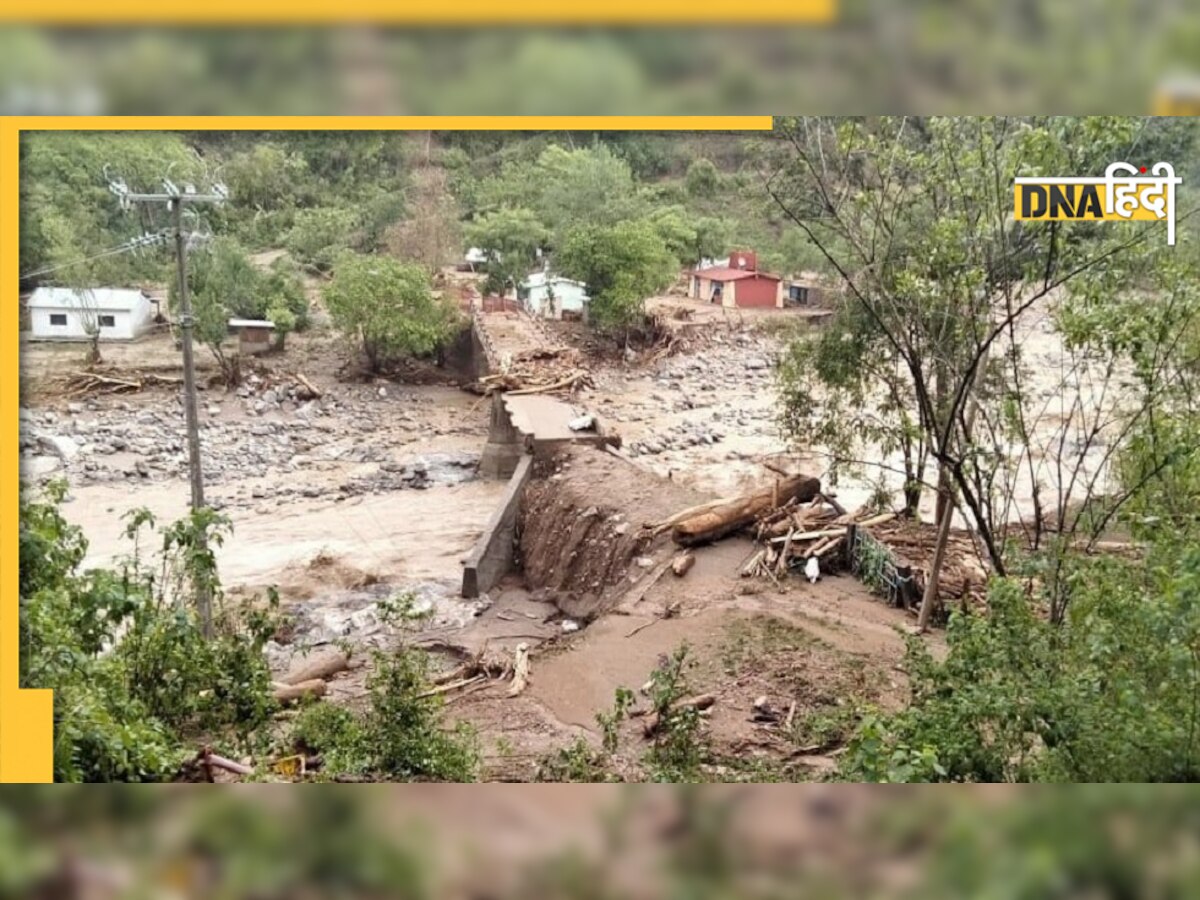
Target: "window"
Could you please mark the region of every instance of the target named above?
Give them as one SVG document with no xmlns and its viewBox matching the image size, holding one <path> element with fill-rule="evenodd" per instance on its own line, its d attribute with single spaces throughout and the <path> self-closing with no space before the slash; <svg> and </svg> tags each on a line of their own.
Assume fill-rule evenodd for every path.
<svg viewBox="0 0 1200 900">
<path fill-rule="evenodd" d="M 53 326 L 67 326 L 67 318 L 66 314 L 52 314 L 50 316 L 50 324 Z"/>
<path fill-rule="evenodd" d="M 115 315 L 99 315 L 99 327 L 115 327 Z"/>
</svg>

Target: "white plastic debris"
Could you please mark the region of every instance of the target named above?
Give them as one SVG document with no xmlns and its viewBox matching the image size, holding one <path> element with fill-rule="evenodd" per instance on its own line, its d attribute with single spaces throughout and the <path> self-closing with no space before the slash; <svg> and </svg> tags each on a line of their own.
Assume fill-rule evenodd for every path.
<svg viewBox="0 0 1200 900">
<path fill-rule="evenodd" d="M 568 427 L 573 431 L 585 431 L 592 430 L 595 425 L 595 417 L 590 414 L 586 414 L 572 420 L 568 423 Z"/>
<path fill-rule="evenodd" d="M 562 633 L 572 633 L 578 631 L 580 627 L 579 623 L 570 619 L 564 619 L 561 624 Z"/>
<path fill-rule="evenodd" d="M 814 556 L 810 556 L 807 560 L 805 568 L 805 573 L 810 583 L 816 583 L 820 576 L 819 560 Z"/>
</svg>

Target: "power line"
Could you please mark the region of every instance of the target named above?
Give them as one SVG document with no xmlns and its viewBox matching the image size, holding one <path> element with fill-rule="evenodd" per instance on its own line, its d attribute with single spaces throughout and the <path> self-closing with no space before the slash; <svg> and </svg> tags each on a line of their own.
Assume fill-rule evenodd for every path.
<svg viewBox="0 0 1200 900">
<path fill-rule="evenodd" d="M 155 233 L 148 232 L 138 237 L 129 240 L 118 246 L 95 254 L 52 266 L 32 271 L 19 276 L 19 280 L 25 280 L 96 260 L 142 249 L 146 247 L 165 244 L 167 236 L 167 231 Z"/>
<path fill-rule="evenodd" d="M 186 423 L 192 510 L 197 511 L 205 507 L 197 405 L 198 405 L 193 357 L 193 337 L 194 321 L 189 296 L 186 265 L 189 238 L 196 236 L 185 234 L 183 227 L 183 207 L 204 204 L 222 204 L 229 196 L 224 184 L 212 184 L 211 193 L 199 193 L 193 185 L 185 184 L 182 189 L 164 176 L 162 193 L 131 192 L 123 178 L 117 177 L 109 180 L 109 189 L 118 199 L 121 209 L 128 211 L 136 204 L 141 208 L 163 204 L 171 214 L 177 269 L 178 298 L 184 375 L 184 403 Z M 206 585 L 197 585 L 196 603 L 204 636 L 209 639 L 213 636 L 212 597 Z M 198 549 L 202 551 L 208 546 L 204 532 L 197 536 Z"/>
</svg>

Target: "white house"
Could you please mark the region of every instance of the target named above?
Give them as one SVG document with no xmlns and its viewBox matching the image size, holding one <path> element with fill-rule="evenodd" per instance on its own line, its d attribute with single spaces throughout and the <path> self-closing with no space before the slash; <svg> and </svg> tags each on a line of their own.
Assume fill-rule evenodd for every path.
<svg viewBox="0 0 1200 900">
<path fill-rule="evenodd" d="M 150 327 L 154 314 L 154 304 L 150 297 L 141 290 L 108 288 L 78 289 L 51 287 L 38 287 L 27 301 L 32 336 L 39 338 L 85 340 L 90 338 L 89 330 L 98 327 L 101 339 L 133 339 Z"/>
<path fill-rule="evenodd" d="M 547 318 L 560 319 L 565 318 L 586 318 L 586 308 L 589 300 L 584 283 L 558 276 L 550 275 L 543 271 L 528 276 L 518 289 L 517 296 L 531 313 Z"/>
</svg>

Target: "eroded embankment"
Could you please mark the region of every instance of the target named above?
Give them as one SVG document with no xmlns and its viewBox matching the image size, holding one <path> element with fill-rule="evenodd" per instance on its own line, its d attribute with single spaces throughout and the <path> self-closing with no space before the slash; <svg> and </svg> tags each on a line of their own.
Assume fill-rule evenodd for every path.
<svg viewBox="0 0 1200 900">
<path fill-rule="evenodd" d="M 565 450 L 551 461 L 540 463 L 523 497 L 518 538 L 518 562 L 529 587 L 568 596 L 578 615 L 589 617 L 612 606 L 624 593 L 646 577 L 672 552 L 669 536 L 649 537 L 642 525 L 656 522 L 709 498 L 643 470 L 603 450 L 582 447 Z"/>
</svg>

